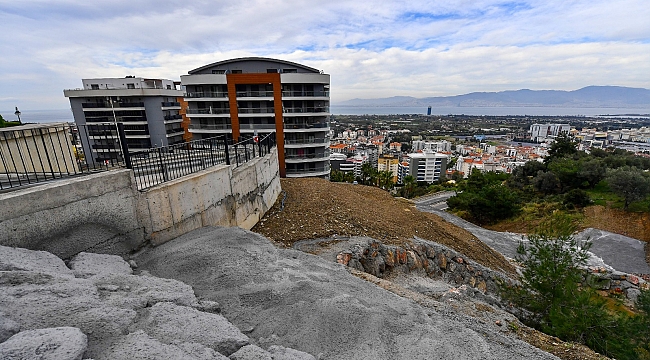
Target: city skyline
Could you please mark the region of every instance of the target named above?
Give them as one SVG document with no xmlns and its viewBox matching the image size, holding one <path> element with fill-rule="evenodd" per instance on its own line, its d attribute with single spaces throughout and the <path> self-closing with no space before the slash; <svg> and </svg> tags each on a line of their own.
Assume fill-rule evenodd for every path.
<svg viewBox="0 0 650 360">
<path fill-rule="evenodd" d="M 0 88 L 0 109 L 59 109 L 69 107 L 62 89 L 82 87 L 80 78 L 137 76 L 177 80 L 189 71 L 204 64 L 237 57 L 260 56 L 298 62 L 324 71 L 332 76 L 332 103 L 360 98 L 451 96 L 478 91 L 500 91 L 527 88 L 537 90 L 572 90 L 591 85 L 610 85 L 650 88 L 650 8 L 641 0 L 611 2 L 601 1 L 412 1 L 401 3 L 370 1 L 355 3 L 341 1 L 315 2 L 223 1 L 218 3 L 167 1 L 100 1 L 89 3 L 76 0 L 51 2 L 28 1 L 0 1 L 0 17 L 6 30 L 1 35 L 4 51 L 0 63 L 3 84 Z"/>
</svg>

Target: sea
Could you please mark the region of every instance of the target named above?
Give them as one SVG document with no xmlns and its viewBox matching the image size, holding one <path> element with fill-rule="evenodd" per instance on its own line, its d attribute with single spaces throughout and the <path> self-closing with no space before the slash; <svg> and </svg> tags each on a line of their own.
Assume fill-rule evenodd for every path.
<svg viewBox="0 0 650 360">
<path fill-rule="evenodd" d="M 541 107 L 432 107 L 432 115 L 510 116 L 548 116 L 557 117 L 568 116 L 601 117 L 605 116 L 610 117 L 614 116 L 618 117 L 650 119 L 650 107 L 646 108 L 595 108 Z M 427 114 L 427 107 L 360 107 L 331 105 L 330 110 L 332 115 L 392 115 L 401 114 L 406 115 Z M 39 110 L 21 109 L 21 119 L 23 123 L 74 122 L 71 109 Z M 0 115 L 7 121 L 17 121 L 14 110 L 0 111 Z"/>
</svg>

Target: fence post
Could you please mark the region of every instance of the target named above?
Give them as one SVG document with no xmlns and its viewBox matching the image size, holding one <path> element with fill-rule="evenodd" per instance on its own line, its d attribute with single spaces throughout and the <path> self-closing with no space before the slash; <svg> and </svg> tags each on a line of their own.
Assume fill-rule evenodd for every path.
<svg viewBox="0 0 650 360">
<path fill-rule="evenodd" d="M 121 148 L 123 155 L 125 163 L 125 165 L 128 169 L 132 169 L 132 165 L 130 155 L 128 148 L 128 143 L 127 145 L 126 138 L 124 128 L 124 124 L 118 121 L 117 125 Z"/>
<path fill-rule="evenodd" d="M 228 137 L 226 136 L 224 136 L 224 143 L 225 155 L 225 159 L 226 165 L 230 165 L 229 148 L 228 141 Z"/>
<path fill-rule="evenodd" d="M 163 163 L 162 156 L 161 148 L 157 148 L 158 157 L 159 159 L 160 169 L 162 173 L 163 179 L 164 182 L 168 181 L 168 178 L 165 164 Z"/>
</svg>

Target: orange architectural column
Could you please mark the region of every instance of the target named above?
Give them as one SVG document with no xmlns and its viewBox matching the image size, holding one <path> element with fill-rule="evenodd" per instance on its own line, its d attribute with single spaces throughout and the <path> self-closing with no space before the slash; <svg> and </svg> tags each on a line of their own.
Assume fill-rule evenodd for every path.
<svg viewBox="0 0 650 360">
<path fill-rule="evenodd" d="M 284 150 L 283 116 L 282 99 L 282 93 L 281 78 L 279 73 L 247 73 L 245 74 L 226 74 L 227 82 L 231 121 L 233 138 L 236 140 L 240 135 L 240 128 L 239 124 L 236 91 L 236 85 L 241 84 L 272 84 L 273 88 L 274 109 L 276 132 L 276 138 L 278 154 L 280 176 L 284 178 L 286 174 Z"/>
</svg>

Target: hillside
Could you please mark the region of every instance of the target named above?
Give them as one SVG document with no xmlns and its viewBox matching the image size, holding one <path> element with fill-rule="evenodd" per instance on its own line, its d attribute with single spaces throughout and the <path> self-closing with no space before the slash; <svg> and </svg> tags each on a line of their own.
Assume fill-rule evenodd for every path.
<svg viewBox="0 0 650 360">
<path fill-rule="evenodd" d="M 525 89 L 496 92 L 476 92 L 454 96 L 417 98 L 406 96 L 401 96 L 378 99 L 355 99 L 335 104 L 337 106 L 406 106 L 475 107 L 604 107 L 650 108 L 650 90 L 641 88 L 634 88 L 615 86 L 589 86 L 581 89 L 571 91 L 549 90 L 533 90 Z"/>
<path fill-rule="evenodd" d="M 334 183 L 321 179 L 301 178 L 303 179 L 282 179 L 282 187 L 287 194 L 283 210 L 281 210 L 282 194 L 274 206 L 252 230 L 261 234 L 286 247 L 290 247 L 298 240 L 351 236 L 367 236 L 391 245 L 400 245 L 411 240 L 416 236 L 445 245 L 494 270 L 501 270 L 508 273 L 514 273 L 514 268 L 504 257 L 480 241 L 470 233 L 442 219 L 436 215 L 418 211 L 411 202 L 393 197 L 385 191 L 373 187 L 340 183 Z"/>
</svg>

